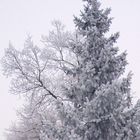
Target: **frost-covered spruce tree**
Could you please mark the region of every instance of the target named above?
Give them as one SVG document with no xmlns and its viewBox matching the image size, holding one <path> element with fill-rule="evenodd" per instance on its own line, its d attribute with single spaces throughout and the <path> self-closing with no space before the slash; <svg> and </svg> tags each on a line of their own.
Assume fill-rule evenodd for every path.
<svg viewBox="0 0 140 140">
<path fill-rule="evenodd" d="M 68 99 L 72 102 L 71 109 L 66 109 L 60 112 L 64 115 L 63 120 L 64 128 L 66 133 L 74 137 L 72 138 L 69 136 L 69 139 L 90 140 L 133 140 L 136 135 L 136 128 L 132 122 L 130 114 L 132 114 L 127 111 L 131 109 L 131 97 L 130 92 L 131 76 L 131 72 L 125 79 L 123 76 L 127 64 L 126 57 L 126 52 L 120 53 L 118 47 L 113 47 L 119 37 L 118 33 L 113 34 L 109 37 L 105 36 L 108 32 L 113 19 L 109 17 L 110 9 L 106 9 L 104 10 L 100 8 L 100 2 L 97 0 L 82 0 L 86 2 L 84 6 L 84 10 L 81 14 L 80 18 L 75 17 L 74 21 L 78 32 L 76 41 L 71 42 L 71 47 L 72 51 L 77 56 L 78 64 L 77 68 L 73 69 L 68 69 L 67 74 L 72 75 L 73 83 L 67 87 L 65 87 L 65 93 Z"/>
</svg>

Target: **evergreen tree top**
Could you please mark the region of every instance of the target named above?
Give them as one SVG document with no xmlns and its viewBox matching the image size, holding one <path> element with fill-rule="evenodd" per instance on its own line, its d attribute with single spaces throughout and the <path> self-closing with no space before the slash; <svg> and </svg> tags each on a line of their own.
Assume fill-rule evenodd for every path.
<svg viewBox="0 0 140 140">
<path fill-rule="evenodd" d="M 109 18 L 108 16 L 110 13 L 111 9 L 110 8 L 104 9 L 106 10 L 100 9 L 100 2 L 99 2 L 96 0 L 84 0 L 87 1 L 87 4 L 84 5 L 84 11 L 81 11 L 81 17 L 79 18 L 75 17 L 74 22 L 75 20 L 75 24 L 78 28 L 83 34 L 83 35 L 87 34 L 86 35 L 95 33 L 99 35 L 103 35 L 102 34 L 107 32 L 108 31 L 109 31 L 110 24 L 112 23 L 112 18 Z"/>
</svg>

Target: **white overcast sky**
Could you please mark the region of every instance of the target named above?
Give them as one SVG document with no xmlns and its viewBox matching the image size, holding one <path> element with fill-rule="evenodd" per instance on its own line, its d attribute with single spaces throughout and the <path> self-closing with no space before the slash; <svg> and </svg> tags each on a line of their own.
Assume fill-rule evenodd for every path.
<svg viewBox="0 0 140 140">
<path fill-rule="evenodd" d="M 24 41 L 28 34 L 33 35 L 34 42 L 39 42 L 41 35 L 45 35 L 47 34 L 51 24 L 50 24 L 53 19 L 58 19 L 62 21 L 66 26 L 69 31 L 74 29 L 73 19 L 73 15 L 79 15 L 79 12 L 82 7 L 82 0 L 0 0 L 0 59 L 4 54 L 4 49 L 8 47 L 9 42 L 10 40 L 17 49 L 23 47 Z M 102 7 L 111 7 L 112 9 L 111 15 L 115 18 L 111 27 L 111 33 L 119 31 L 121 36 L 120 37 L 117 44 L 121 50 L 127 50 L 128 54 L 127 58 L 129 63 L 128 70 L 132 70 L 134 74 L 132 83 L 132 90 L 135 94 L 135 98 L 140 96 L 140 88 L 139 84 L 140 72 L 140 55 L 139 57 L 140 50 L 140 46 L 139 42 L 140 38 L 140 0 L 102 0 Z M 4 129 L 8 127 L 11 121 L 15 119 L 15 111 L 20 102 L 18 101 L 18 97 L 8 94 L 9 82 L 4 76 L 3 78 L 2 74 L 0 70 L 0 140 L 5 140 L 2 136 Z"/>
</svg>

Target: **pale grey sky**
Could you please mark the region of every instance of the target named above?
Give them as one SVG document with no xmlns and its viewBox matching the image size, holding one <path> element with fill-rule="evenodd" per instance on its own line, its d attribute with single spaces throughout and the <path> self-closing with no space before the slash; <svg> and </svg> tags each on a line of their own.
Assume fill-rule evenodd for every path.
<svg viewBox="0 0 140 140">
<path fill-rule="evenodd" d="M 69 31 L 74 29 L 73 19 L 73 15 L 79 15 L 79 12 L 82 7 L 82 0 L 0 0 L 0 59 L 3 55 L 4 49 L 8 47 L 9 40 L 14 44 L 17 49 L 23 47 L 24 41 L 28 34 L 33 35 L 34 42 L 39 42 L 41 35 L 45 35 L 47 34 L 51 24 L 50 24 L 53 19 L 58 19 L 62 21 L 66 26 Z M 140 70 L 140 59 L 139 55 L 140 49 L 139 43 L 140 31 L 140 0 L 102 0 L 102 7 L 111 7 L 112 9 L 111 15 L 115 18 L 111 27 L 111 33 L 118 31 L 120 31 L 120 37 L 117 44 L 121 50 L 127 50 L 128 54 L 128 61 L 129 63 L 128 70 L 132 70 L 134 74 L 132 83 L 132 92 L 136 92 L 135 96 L 140 97 L 140 88 L 139 84 Z M 15 119 L 15 110 L 19 105 L 18 98 L 8 93 L 9 83 L 7 79 L 3 77 L 0 71 L 0 79 L 1 77 L 0 84 L 1 84 L 0 89 L 1 93 L 0 94 L 0 139 L 3 140 L 2 133 L 4 132 L 4 128 L 8 127 L 11 121 Z"/>
</svg>

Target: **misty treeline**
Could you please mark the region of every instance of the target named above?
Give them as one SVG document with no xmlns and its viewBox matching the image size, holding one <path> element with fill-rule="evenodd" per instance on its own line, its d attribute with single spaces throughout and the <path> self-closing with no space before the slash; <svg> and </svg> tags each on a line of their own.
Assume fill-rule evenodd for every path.
<svg viewBox="0 0 140 140">
<path fill-rule="evenodd" d="M 123 76 L 127 63 L 126 56 L 126 52 L 119 52 L 119 48 L 114 45 L 119 37 L 119 33 L 114 33 L 109 36 L 108 32 L 113 19 L 109 15 L 111 10 L 108 8 L 104 10 L 100 8 L 100 2 L 97 0 L 84 0 L 84 9 L 81 13 L 80 17 L 74 17 L 74 21 L 76 29 L 74 32 L 69 32 L 65 30 L 64 25 L 57 21 L 53 21 L 53 30 L 49 32 L 49 36 L 42 36 L 41 41 L 44 47 L 35 45 L 31 37 L 28 37 L 22 50 L 17 50 L 10 44 L 6 50 L 2 62 L 4 75 L 12 77 L 10 92 L 14 94 L 21 95 L 26 101 L 22 109 L 18 113 L 19 120 L 9 128 L 6 135 L 7 140 L 140 140 L 140 104 L 139 100 L 135 105 L 132 104 L 131 83 L 131 72 L 125 77 Z"/>
</svg>

